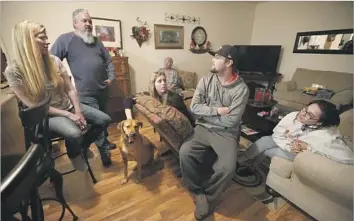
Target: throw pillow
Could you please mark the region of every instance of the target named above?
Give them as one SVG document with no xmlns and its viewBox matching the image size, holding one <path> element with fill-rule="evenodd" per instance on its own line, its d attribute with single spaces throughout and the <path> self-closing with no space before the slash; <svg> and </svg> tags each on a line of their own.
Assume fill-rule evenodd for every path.
<svg viewBox="0 0 354 221">
<path fill-rule="evenodd" d="M 171 127 L 173 132 L 177 134 L 181 139 L 182 142 L 187 138 L 193 133 L 193 128 L 190 123 L 187 117 L 175 108 L 171 106 L 165 105 L 156 99 L 150 96 L 142 95 L 138 95 L 140 96 L 136 96 L 136 103 L 143 106 L 144 107 L 149 111 L 161 118 Z"/>
</svg>

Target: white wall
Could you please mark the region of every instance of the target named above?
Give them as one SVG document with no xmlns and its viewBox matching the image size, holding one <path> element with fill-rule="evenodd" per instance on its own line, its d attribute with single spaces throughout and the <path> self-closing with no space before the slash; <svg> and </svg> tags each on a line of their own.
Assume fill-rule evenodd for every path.
<svg viewBox="0 0 354 221">
<path fill-rule="evenodd" d="M 251 44 L 266 44 L 270 45 L 273 44 L 282 45 L 283 49 L 278 72 L 284 75 L 284 80 L 291 79 L 295 69 L 299 67 L 320 70 L 340 71 L 353 73 L 353 55 L 305 54 L 292 53 L 297 32 L 314 31 L 353 28 L 353 2 L 323 2 L 269 2 L 261 3 L 256 6 L 256 10 Z"/>
<path fill-rule="evenodd" d="M 0 24 L 4 41 L 9 53 L 11 53 L 11 30 L 15 24 L 24 19 L 34 20 L 41 23 L 46 26 L 50 41 L 54 41 L 60 34 L 67 32 L 72 31 L 71 12 L 77 8 L 87 8 L 92 16 L 97 17 L 104 17 L 114 19 L 120 19 L 122 23 L 123 44 L 125 55 L 129 57 L 129 61 L 131 68 L 131 74 L 133 91 L 139 92 L 147 89 L 149 79 L 152 73 L 162 66 L 164 57 L 169 56 L 173 57 L 175 66 L 181 69 L 198 72 L 199 77 L 207 74 L 211 65 L 211 56 L 208 54 L 197 55 L 189 52 L 190 35 L 195 25 L 189 24 L 184 24 L 185 38 L 184 50 L 155 50 L 154 41 L 154 36 L 140 48 L 135 40 L 130 37 L 131 33 L 131 27 L 138 24 L 135 18 L 139 16 L 141 20 L 147 21 L 152 31 L 155 24 L 175 24 L 164 21 L 164 13 L 178 13 L 183 15 L 198 16 L 201 20 L 201 26 L 205 28 L 213 48 L 217 48 L 223 44 L 250 44 L 256 3 L 252 2 L 134 2 L 67 2 L 4 2 L 2 7 L 3 11 Z"/>
</svg>

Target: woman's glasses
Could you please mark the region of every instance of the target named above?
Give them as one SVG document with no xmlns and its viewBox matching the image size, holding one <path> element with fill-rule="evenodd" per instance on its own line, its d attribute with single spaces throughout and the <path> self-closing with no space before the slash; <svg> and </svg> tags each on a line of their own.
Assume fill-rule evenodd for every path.
<svg viewBox="0 0 354 221">
<path fill-rule="evenodd" d="M 316 117 L 313 113 L 309 112 L 308 111 L 308 107 L 304 107 L 306 108 L 301 109 L 301 112 L 305 113 L 305 117 L 309 120 L 318 120 L 320 119 Z"/>
</svg>

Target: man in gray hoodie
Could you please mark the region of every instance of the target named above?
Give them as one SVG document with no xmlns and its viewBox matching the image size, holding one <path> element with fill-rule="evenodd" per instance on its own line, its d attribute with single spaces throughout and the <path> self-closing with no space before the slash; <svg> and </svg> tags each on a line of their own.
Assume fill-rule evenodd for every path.
<svg viewBox="0 0 354 221">
<path fill-rule="evenodd" d="M 213 64 L 211 69 L 212 75 L 202 77 L 198 84 L 191 103 L 191 110 L 197 117 L 196 126 L 194 130 L 194 134 L 182 145 L 179 151 L 182 176 L 185 184 L 195 197 L 196 208 L 194 213 L 196 220 L 202 220 L 213 213 L 216 207 L 216 200 L 227 187 L 232 178 L 235 171 L 238 144 L 237 140 L 241 119 L 247 103 L 249 95 L 249 90 L 247 86 L 238 74 L 236 67 L 237 63 L 238 51 L 236 48 L 230 45 L 224 45 L 215 52 L 210 52 L 214 57 L 212 60 Z M 206 183 L 203 179 L 202 169 L 205 165 L 212 166 L 214 172 Z M 205 161 L 206 158 L 216 154 L 216 161 L 211 162 Z"/>
</svg>

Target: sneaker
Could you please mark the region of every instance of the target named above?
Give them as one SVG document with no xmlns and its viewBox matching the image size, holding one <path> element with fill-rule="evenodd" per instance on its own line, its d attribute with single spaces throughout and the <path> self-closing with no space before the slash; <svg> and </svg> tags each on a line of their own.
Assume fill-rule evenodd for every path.
<svg viewBox="0 0 354 221">
<path fill-rule="evenodd" d="M 201 193 L 195 196 L 194 201 L 196 207 L 194 213 L 196 220 L 203 220 L 213 213 L 209 203 L 205 194 Z"/>
<path fill-rule="evenodd" d="M 106 154 L 101 154 L 101 160 L 104 167 L 107 167 L 111 165 L 112 164 L 111 157 L 111 153 L 104 153 Z"/>
<path fill-rule="evenodd" d="M 81 154 L 77 155 L 77 156 L 73 158 L 69 158 L 74 168 L 78 171 L 86 172 L 84 171 L 88 170 L 88 167 L 86 163 Z"/>
</svg>

